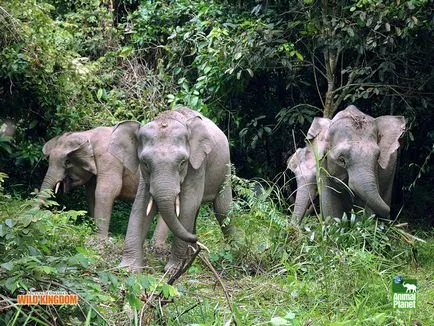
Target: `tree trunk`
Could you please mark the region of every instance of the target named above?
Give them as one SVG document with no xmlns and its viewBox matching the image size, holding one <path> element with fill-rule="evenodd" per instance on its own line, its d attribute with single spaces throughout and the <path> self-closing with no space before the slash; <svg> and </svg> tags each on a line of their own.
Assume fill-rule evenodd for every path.
<svg viewBox="0 0 434 326">
<path fill-rule="evenodd" d="M 326 69 L 327 87 L 327 91 L 325 97 L 323 117 L 331 119 L 333 115 L 337 108 L 335 106 L 333 99 L 334 95 L 335 83 L 335 74 L 337 61 L 339 54 L 338 50 L 335 51 L 331 50 L 326 50 L 324 53 L 324 57 Z"/>
</svg>

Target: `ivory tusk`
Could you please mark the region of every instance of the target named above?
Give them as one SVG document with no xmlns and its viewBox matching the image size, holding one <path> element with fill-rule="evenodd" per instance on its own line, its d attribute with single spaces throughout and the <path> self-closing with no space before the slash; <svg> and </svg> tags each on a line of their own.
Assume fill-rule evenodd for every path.
<svg viewBox="0 0 434 326">
<path fill-rule="evenodd" d="M 60 183 L 60 181 L 56 183 L 54 193 L 57 194 L 60 186 L 61 181 Z"/>
<path fill-rule="evenodd" d="M 179 217 L 180 211 L 180 203 L 179 194 L 176 198 L 175 203 L 175 212 L 177 217 Z"/>
<path fill-rule="evenodd" d="M 153 197 L 151 196 L 148 203 L 146 211 L 146 215 L 149 215 L 152 209 L 153 203 Z"/>
</svg>

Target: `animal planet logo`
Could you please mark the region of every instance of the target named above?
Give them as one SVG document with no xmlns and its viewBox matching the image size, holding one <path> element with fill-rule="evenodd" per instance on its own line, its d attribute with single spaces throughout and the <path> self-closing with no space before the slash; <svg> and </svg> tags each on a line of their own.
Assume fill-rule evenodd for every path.
<svg viewBox="0 0 434 326">
<path fill-rule="evenodd" d="M 404 309 L 412 309 L 416 308 L 417 288 L 417 280 L 413 279 L 405 279 L 400 276 L 395 276 L 392 283 L 393 304 L 393 308 Z"/>
</svg>

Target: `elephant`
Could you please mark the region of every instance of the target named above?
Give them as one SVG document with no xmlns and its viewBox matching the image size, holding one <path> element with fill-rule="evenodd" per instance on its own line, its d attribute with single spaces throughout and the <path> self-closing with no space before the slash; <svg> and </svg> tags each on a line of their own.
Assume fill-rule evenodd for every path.
<svg viewBox="0 0 434 326">
<path fill-rule="evenodd" d="M 110 152 L 121 160 L 130 171 L 140 170 L 140 182 L 129 220 L 122 259 L 120 266 L 139 272 L 143 269 L 143 241 L 153 215 L 158 211 L 175 237 L 173 242 L 169 260 L 164 270 L 174 274 L 180 269 L 188 254 L 188 243 L 195 244 L 197 240 L 195 233 L 196 220 L 201 203 L 212 202 L 216 218 L 226 238 L 232 234 L 232 223 L 225 220 L 232 201 L 232 192 L 230 184 L 230 156 L 228 140 L 223 132 L 210 120 L 198 112 L 183 107 L 176 110 L 163 111 L 152 121 L 144 125 L 134 121 L 120 122 L 114 130 L 110 147 Z"/>
<path fill-rule="evenodd" d="M 118 198 L 128 202 L 133 202 L 139 183 L 139 171 L 131 172 L 114 156 L 108 150 L 110 140 L 114 127 L 98 127 L 90 130 L 79 132 L 69 132 L 51 139 L 43 145 L 43 152 L 49 160 L 49 165 L 40 190 L 51 189 L 57 194 L 61 185 L 65 194 L 72 189 L 85 184 L 89 208 L 89 215 L 95 218 L 96 222 L 98 235 L 107 239 L 113 203 Z M 166 239 L 165 234 L 166 227 L 163 220 L 159 220 L 157 224 L 157 230 L 154 234 L 153 240 L 156 247 L 163 247 Z"/>
<path fill-rule="evenodd" d="M 314 118 L 306 137 L 307 147 L 297 149 L 288 161 L 288 168 L 295 174 L 297 183 L 297 191 L 292 220 L 296 223 L 300 223 L 307 210 L 319 192 L 321 215 L 341 218 L 344 212 L 349 212 L 354 204 L 366 207 L 368 211 L 372 212 L 381 217 L 389 217 L 393 183 L 396 168 L 399 139 L 405 130 L 406 122 L 404 116 L 394 116 L 390 115 L 374 118 L 363 113 L 352 104 L 345 109 L 336 114 L 332 120 L 318 117 Z"/>
<path fill-rule="evenodd" d="M 320 159 L 316 157 L 313 149 L 317 149 L 319 145 L 324 145 L 326 141 L 326 136 L 329 124 L 327 119 L 317 119 L 316 121 L 319 131 L 315 138 L 310 140 L 310 145 L 303 148 L 298 148 L 292 156 L 287 160 L 287 168 L 289 169 L 295 174 L 297 186 L 296 197 L 294 205 L 293 215 L 296 223 L 300 223 L 303 216 L 314 207 L 314 201 L 318 194 L 317 184 L 316 180 L 317 176 L 316 162 Z"/>
</svg>

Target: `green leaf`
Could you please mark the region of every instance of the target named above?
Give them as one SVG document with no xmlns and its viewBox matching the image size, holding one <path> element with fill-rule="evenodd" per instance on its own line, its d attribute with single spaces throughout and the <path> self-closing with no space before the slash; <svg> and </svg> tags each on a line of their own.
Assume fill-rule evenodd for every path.
<svg viewBox="0 0 434 326">
<path fill-rule="evenodd" d="M 44 273 L 49 274 L 51 274 L 53 270 L 51 267 L 47 266 L 43 266 L 42 269 L 44 272 Z"/>
<path fill-rule="evenodd" d="M 206 74 L 210 71 L 211 71 L 212 67 L 210 66 L 206 66 L 204 70 L 205 75 Z"/>
<path fill-rule="evenodd" d="M 5 222 L 5 223 L 8 227 L 12 228 L 16 223 L 14 220 L 10 219 L 6 219 Z"/>
<path fill-rule="evenodd" d="M 284 318 L 288 320 L 292 320 L 295 319 L 295 315 L 292 311 L 288 311 L 288 312 L 285 316 Z"/>
<path fill-rule="evenodd" d="M 122 48 L 121 49 L 119 53 L 119 57 L 124 58 L 125 58 L 131 55 L 134 51 L 133 47 L 129 46 L 126 46 Z"/>
<path fill-rule="evenodd" d="M 17 280 L 21 277 L 19 276 L 15 276 L 8 278 L 5 283 L 5 287 L 11 292 L 13 292 L 17 289 L 18 285 L 18 284 Z"/>
<path fill-rule="evenodd" d="M 116 287 L 117 287 L 119 282 L 117 277 L 114 275 L 110 273 L 108 273 L 108 277 L 111 282 L 115 288 Z"/>
<path fill-rule="evenodd" d="M 4 263 L 0 265 L 0 267 L 1 267 L 6 270 L 11 271 L 13 269 L 14 265 L 12 261 L 11 261 Z"/>
<path fill-rule="evenodd" d="M 270 324 L 274 326 L 287 325 L 291 325 L 291 323 L 287 320 L 281 317 L 274 317 L 270 320 Z"/>
<path fill-rule="evenodd" d="M 29 125 L 28 128 L 28 129 L 32 129 L 37 125 L 38 121 L 36 120 L 32 120 Z"/>
<path fill-rule="evenodd" d="M 295 54 L 300 61 L 304 61 L 304 56 L 303 58 L 302 54 L 297 51 L 295 51 Z"/>
<path fill-rule="evenodd" d="M 99 88 L 97 92 L 97 98 L 100 99 L 102 98 L 103 94 L 103 89 Z"/>
<path fill-rule="evenodd" d="M 92 309 L 89 308 L 89 310 L 86 318 L 85 325 L 86 326 L 87 326 L 91 325 L 92 315 Z"/>
<path fill-rule="evenodd" d="M 197 96 L 193 96 L 191 100 L 191 104 L 194 108 L 196 106 L 199 100 L 199 97 Z"/>
<path fill-rule="evenodd" d="M 242 56 L 242 53 L 241 52 L 237 52 L 234 57 L 235 60 L 239 60 Z"/>
</svg>

